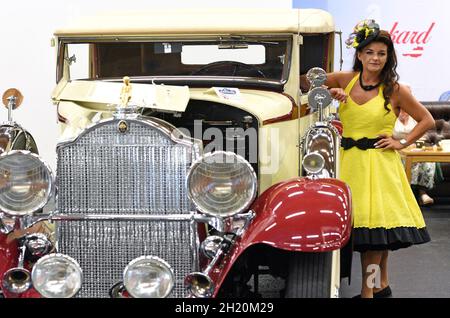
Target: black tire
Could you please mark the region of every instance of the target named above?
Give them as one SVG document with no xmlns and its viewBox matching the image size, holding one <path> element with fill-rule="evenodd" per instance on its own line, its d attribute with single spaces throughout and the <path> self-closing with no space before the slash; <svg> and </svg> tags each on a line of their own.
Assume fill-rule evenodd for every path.
<svg viewBox="0 0 450 318">
<path fill-rule="evenodd" d="M 289 258 L 288 277 L 287 275 L 286 281 L 285 298 L 330 298 L 332 267 L 332 252 L 328 252 L 324 253 L 293 253 Z"/>
</svg>

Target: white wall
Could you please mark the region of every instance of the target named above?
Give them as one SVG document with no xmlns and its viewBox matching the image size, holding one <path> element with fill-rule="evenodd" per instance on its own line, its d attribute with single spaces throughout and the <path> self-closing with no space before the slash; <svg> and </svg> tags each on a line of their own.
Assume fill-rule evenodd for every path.
<svg viewBox="0 0 450 318">
<path fill-rule="evenodd" d="M 79 16 L 94 14 L 98 12 L 125 10 L 135 10 L 172 7 L 263 7 L 291 8 L 292 0 L 229 0 L 225 1 L 199 0 L 126 0 L 89 0 L 65 1 L 47 0 L 33 1 L 18 0 L 4 2 L 0 11 L 0 37 L 1 41 L 0 54 L 0 93 L 11 87 L 19 88 L 25 98 L 22 106 L 14 112 L 14 119 L 31 132 L 37 141 L 41 156 L 50 164 L 53 170 L 56 166 L 56 159 L 55 150 L 58 133 L 56 121 L 56 109 L 52 104 L 50 98 L 55 82 L 55 49 L 50 46 L 50 41 L 55 29 L 65 26 L 73 19 Z M 0 107 L 0 122 L 7 121 L 7 109 Z"/>
</svg>

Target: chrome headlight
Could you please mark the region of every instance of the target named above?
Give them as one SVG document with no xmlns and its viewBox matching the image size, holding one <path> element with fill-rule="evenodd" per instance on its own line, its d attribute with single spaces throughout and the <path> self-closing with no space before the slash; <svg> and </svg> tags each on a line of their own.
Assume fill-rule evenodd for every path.
<svg viewBox="0 0 450 318">
<path fill-rule="evenodd" d="M 129 294 L 135 298 L 165 298 L 171 293 L 174 286 L 174 274 L 169 264 L 160 258 L 153 256 L 142 256 L 131 261 L 125 269 L 123 275 L 124 284 Z"/>
<path fill-rule="evenodd" d="M 303 159 L 303 161 L 302 165 L 305 170 L 308 174 L 313 174 L 315 175 L 320 173 L 323 169 L 325 164 L 325 160 L 321 154 L 315 152 L 307 154 Z"/>
<path fill-rule="evenodd" d="M 69 298 L 74 296 L 78 292 L 81 287 L 82 279 L 82 271 L 77 261 L 67 255 L 59 254 L 50 254 L 39 259 L 34 266 L 31 275 L 34 288 L 43 296 L 47 298 Z"/>
<path fill-rule="evenodd" d="M 256 175 L 251 165 L 242 157 L 230 152 L 217 151 L 213 153 L 208 153 L 193 164 L 188 174 L 187 182 L 188 194 L 198 210 L 205 214 L 220 217 L 228 217 L 242 212 L 249 208 L 257 193 L 257 180 Z"/>
<path fill-rule="evenodd" d="M 0 156 L 0 209 L 6 214 L 13 216 L 23 216 L 32 214 L 45 206 L 49 199 L 52 192 L 53 182 L 51 169 L 36 155 L 27 151 L 12 151 Z"/>
</svg>

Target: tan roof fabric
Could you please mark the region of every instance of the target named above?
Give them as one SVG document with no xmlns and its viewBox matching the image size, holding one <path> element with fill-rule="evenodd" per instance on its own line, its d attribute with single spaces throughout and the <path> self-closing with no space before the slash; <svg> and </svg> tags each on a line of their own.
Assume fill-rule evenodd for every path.
<svg viewBox="0 0 450 318">
<path fill-rule="evenodd" d="M 75 21 L 66 28 L 60 29 L 55 32 L 55 36 L 67 36 L 86 35 L 95 36 L 124 35 L 137 36 L 165 34 L 216 34 L 221 33 L 225 34 L 236 33 L 297 33 L 300 25 L 300 33 L 318 33 L 334 31 L 334 22 L 332 16 L 326 11 L 315 9 L 251 9 L 235 8 L 215 9 L 175 9 L 154 10 L 147 12 L 117 12 L 85 17 Z"/>
</svg>

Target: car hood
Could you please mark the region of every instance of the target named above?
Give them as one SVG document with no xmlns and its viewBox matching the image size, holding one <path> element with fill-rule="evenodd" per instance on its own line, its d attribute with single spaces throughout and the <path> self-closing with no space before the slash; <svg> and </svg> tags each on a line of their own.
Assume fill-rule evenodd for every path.
<svg viewBox="0 0 450 318">
<path fill-rule="evenodd" d="M 291 99 L 282 93 L 253 89 L 228 88 L 234 94 L 221 94 L 222 88 L 190 88 L 186 86 L 180 86 L 132 83 L 131 97 L 129 104 L 148 107 L 159 111 L 174 112 L 184 112 L 190 99 L 215 102 L 237 107 L 250 113 L 257 117 L 261 124 L 280 118 L 291 115 L 293 110 L 293 104 Z M 114 82 L 79 80 L 80 81 L 60 82 L 54 91 L 52 97 L 54 101 L 71 101 L 93 110 L 102 112 L 114 110 L 115 105 L 119 104 L 122 89 L 125 84 Z"/>
</svg>

